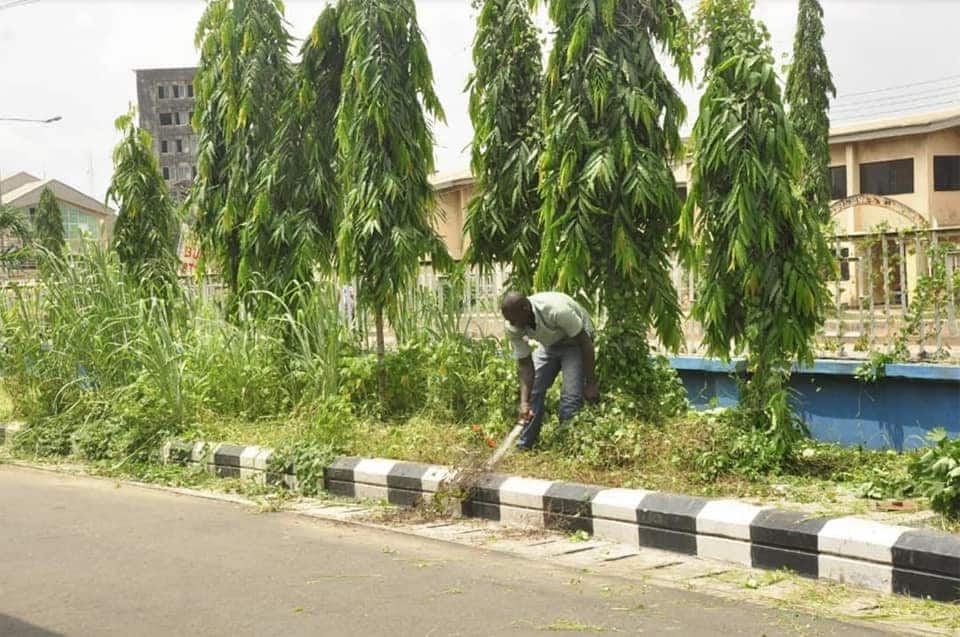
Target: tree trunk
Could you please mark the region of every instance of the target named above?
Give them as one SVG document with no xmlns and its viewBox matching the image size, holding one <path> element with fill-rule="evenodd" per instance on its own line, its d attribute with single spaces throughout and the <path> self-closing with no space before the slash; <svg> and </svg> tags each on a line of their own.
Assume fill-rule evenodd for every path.
<svg viewBox="0 0 960 637">
<path fill-rule="evenodd" d="M 380 408 L 381 416 L 386 413 L 386 398 L 387 382 L 385 364 L 384 322 L 382 305 L 378 305 L 375 309 L 376 335 L 376 340 L 378 364 L 378 379 Z"/>
</svg>

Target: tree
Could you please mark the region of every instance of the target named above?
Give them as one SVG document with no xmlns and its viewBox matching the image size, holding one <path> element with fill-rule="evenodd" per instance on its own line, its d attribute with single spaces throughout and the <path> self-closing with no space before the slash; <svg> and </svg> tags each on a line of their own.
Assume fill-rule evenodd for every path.
<svg viewBox="0 0 960 637">
<path fill-rule="evenodd" d="M 433 168 L 433 137 L 424 112 L 442 120 L 443 110 L 433 89 L 432 69 L 418 24 L 413 0 L 341 0 L 340 7 L 340 31 L 345 42 L 345 52 L 341 102 L 337 125 L 340 158 L 338 175 L 343 194 L 343 218 L 339 228 L 337 247 L 342 276 L 358 280 L 358 305 L 374 310 L 380 373 L 381 400 L 385 396 L 384 351 L 384 314 L 416 278 L 422 256 L 432 253 L 434 266 L 446 265 L 449 259 L 442 241 L 430 224 L 436 212 L 433 190 L 427 178 Z"/>
<path fill-rule="evenodd" d="M 549 0 L 549 13 L 558 30 L 547 68 L 542 117 L 545 138 L 540 177 L 542 237 L 537 287 L 556 287 L 606 311 L 607 321 L 599 342 L 598 373 L 604 385 L 621 387 L 637 397 L 655 398 L 637 370 L 650 370 L 647 330 L 652 324 L 667 347 L 678 348 L 681 338 L 679 302 L 670 276 L 670 254 L 676 246 L 676 230 L 681 204 L 670 163 L 681 151 L 679 128 L 686 115 L 685 105 L 661 68 L 655 51 L 663 47 L 686 81 L 692 77 L 686 21 L 679 2 L 672 0 Z"/>
<path fill-rule="evenodd" d="M 0 262 L 6 274 L 10 261 L 15 261 L 17 258 L 30 243 L 32 235 L 30 224 L 22 211 L 0 202 Z M 14 238 L 14 243 L 7 245 L 7 239 Z"/>
<path fill-rule="evenodd" d="M 58 256 L 63 255 L 66 246 L 64 225 L 58 200 L 49 187 L 45 187 L 41 193 L 34 220 L 34 233 L 35 243 L 44 249 Z"/>
<path fill-rule="evenodd" d="M 836 96 L 836 91 L 823 47 L 823 10 L 818 0 L 800 0 L 792 63 L 789 72 L 786 87 L 785 98 L 790 107 L 789 118 L 806 151 L 802 181 L 803 199 L 811 205 L 824 224 L 830 220 L 829 203 L 831 196 L 829 173 L 830 154 L 829 147 L 829 108 L 830 96 Z"/>
<path fill-rule="evenodd" d="M 822 323 L 828 297 L 821 262 L 828 250 L 818 219 L 807 206 L 797 204 L 798 184 L 803 158 L 803 149 L 785 114 L 766 29 L 752 19 L 753 0 L 703 0 L 698 11 L 699 36 L 706 49 L 703 96 L 691 139 L 693 160 L 689 195 L 684 211 L 682 231 L 693 247 L 686 255 L 688 263 L 698 273 L 699 287 L 692 314 L 703 326 L 708 354 L 729 360 L 731 350 L 748 353 L 748 379 L 741 394 L 740 411 L 747 422 L 769 430 L 769 438 L 783 458 L 803 428 L 792 414 L 784 387 L 792 361 L 811 362 L 813 334 Z"/>
<path fill-rule="evenodd" d="M 339 203 L 335 168 L 337 152 L 335 133 L 335 115 L 339 104 L 344 52 L 338 25 L 339 14 L 335 6 L 329 6 L 321 14 L 301 50 L 302 62 L 295 68 L 294 85 L 281 106 L 278 126 L 271 151 L 259 174 L 259 193 L 253 215 L 257 223 L 249 226 L 248 242 L 254 252 L 262 274 L 266 276 L 265 287 L 283 293 L 295 288 L 291 284 L 310 280 L 315 266 L 333 270 Z"/>
<path fill-rule="evenodd" d="M 470 114 L 474 130 L 471 167 L 476 180 L 476 194 L 470 201 L 464 228 L 471 241 L 465 259 L 488 273 L 495 264 L 508 263 L 512 265 L 511 288 L 531 291 L 539 248 L 538 210 L 539 206 L 537 167 L 540 143 L 537 109 L 542 79 L 542 62 L 537 30 L 532 21 L 526 0 L 484 0 L 480 5 L 473 49 L 475 69 L 468 83 L 470 91 Z"/>
<path fill-rule="evenodd" d="M 271 214 L 275 210 L 258 204 L 261 165 L 267 160 L 277 130 L 284 97 L 291 89 L 292 70 L 288 58 L 290 39 L 285 27 L 282 2 L 278 0 L 211 0 L 198 24 L 196 39 L 200 60 L 195 79 L 196 105 L 192 122 L 198 133 L 198 175 L 188 201 L 196 210 L 196 229 L 202 251 L 201 268 L 212 262 L 232 293 L 234 305 L 261 280 L 272 281 L 276 258 L 294 258 L 286 249 L 287 228 Z"/>
<path fill-rule="evenodd" d="M 114 172 L 106 200 L 115 202 L 119 211 L 113 230 L 112 245 L 126 274 L 143 285 L 146 290 L 156 293 L 164 293 L 175 283 L 179 261 L 175 248 L 178 230 L 176 208 L 171 198 L 153 150 L 153 142 L 149 133 L 134 124 L 134 110 L 117 119 L 116 127 L 123 137 L 113 153 Z"/>
</svg>

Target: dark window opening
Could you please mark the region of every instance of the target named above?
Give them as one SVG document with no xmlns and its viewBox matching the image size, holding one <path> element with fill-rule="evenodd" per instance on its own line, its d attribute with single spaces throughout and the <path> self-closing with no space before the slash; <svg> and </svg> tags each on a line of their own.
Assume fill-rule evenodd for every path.
<svg viewBox="0 0 960 637">
<path fill-rule="evenodd" d="M 840 281 L 850 281 L 850 248 L 841 248 L 839 258 L 839 267 Z"/>
<path fill-rule="evenodd" d="M 182 122 L 181 118 L 181 114 L 180 112 L 176 112 L 174 113 L 173 114 L 173 120 L 175 125 L 181 125 Z"/>
<path fill-rule="evenodd" d="M 173 121 L 173 113 L 159 113 L 159 121 L 161 126 L 168 126 L 172 125 Z"/>
<path fill-rule="evenodd" d="M 960 190 L 960 155 L 952 156 L 934 156 L 934 191 L 956 191 Z"/>
<path fill-rule="evenodd" d="M 169 152 L 168 143 L 166 140 L 161 140 L 160 147 L 161 154 L 165 154 Z"/>
<path fill-rule="evenodd" d="M 173 88 L 173 98 L 180 98 L 181 96 L 181 89 L 180 85 L 175 85 L 171 88 Z"/>
<path fill-rule="evenodd" d="M 914 160 L 911 158 L 899 160 L 860 164 L 860 192 L 865 194 L 886 195 L 906 194 L 914 192 Z"/>
<path fill-rule="evenodd" d="M 164 166 L 162 169 L 163 178 L 166 180 L 170 180 L 170 171 L 169 167 Z"/>
<path fill-rule="evenodd" d="M 192 84 L 188 84 L 186 87 L 186 94 L 188 98 L 193 98 L 194 96 L 194 88 Z"/>
<path fill-rule="evenodd" d="M 195 179 L 197 176 L 197 168 L 195 165 L 191 167 L 192 171 L 192 177 Z"/>
<path fill-rule="evenodd" d="M 176 142 L 177 153 L 183 153 L 184 151 L 183 140 L 181 139 L 177 139 Z"/>
<path fill-rule="evenodd" d="M 829 173 L 831 193 L 831 199 L 844 199 L 847 195 L 846 166 L 830 166 Z"/>
<path fill-rule="evenodd" d="M 158 99 L 165 99 L 166 97 L 166 87 L 162 85 L 161 85 L 157 87 L 158 89 Z"/>
</svg>

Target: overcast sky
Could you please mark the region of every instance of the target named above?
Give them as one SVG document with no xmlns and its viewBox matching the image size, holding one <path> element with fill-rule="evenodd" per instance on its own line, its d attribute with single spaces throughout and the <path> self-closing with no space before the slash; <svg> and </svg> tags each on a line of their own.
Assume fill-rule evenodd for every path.
<svg viewBox="0 0 960 637">
<path fill-rule="evenodd" d="M 0 122 L 0 175 L 23 171 L 62 180 L 101 199 L 110 180 L 112 148 L 117 139 L 112 122 L 137 98 L 133 68 L 194 66 L 198 57 L 193 46 L 194 27 L 206 3 L 201 0 L 40 0 L 0 11 L 0 117 L 64 117 L 62 122 L 47 126 Z M 837 119 L 885 116 L 895 110 L 937 110 L 951 102 L 960 105 L 960 57 L 956 30 L 960 20 L 960 0 L 822 0 L 826 14 L 826 50 L 841 98 L 834 111 Z M 436 128 L 438 171 L 449 172 L 466 168 L 471 131 L 463 88 L 471 69 L 470 48 L 475 26 L 469 0 L 417 0 L 419 20 L 427 39 L 439 95 L 447 114 L 447 125 Z M 792 48 L 797 0 L 758 0 L 756 16 L 767 24 L 778 57 Z M 308 33 L 325 0 L 286 0 L 291 32 L 299 39 Z M 682 91 L 694 116 L 697 88 L 685 87 Z M 921 83 L 913 87 L 876 90 Z M 685 0 L 690 11 L 696 2 Z"/>
</svg>

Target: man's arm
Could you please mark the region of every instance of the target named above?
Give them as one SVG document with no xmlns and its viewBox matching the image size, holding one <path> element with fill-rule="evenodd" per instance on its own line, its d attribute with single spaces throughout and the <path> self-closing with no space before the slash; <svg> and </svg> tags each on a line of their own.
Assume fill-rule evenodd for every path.
<svg viewBox="0 0 960 637">
<path fill-rule="evenodd" d="M 518 374 L 520 386 L 520 403 L 519 416 L 521 420 L 525 420 L 529 419 L 531 415 L 530 398 L 533 386 L 535 375 L 535 370 L 532 357 L 528 356 L 518 359 L 517 364 Z"/>
<path fill-rule="evenodd" d="M 595 402 L 599 396 L 595 374 L 595 351 L 594 344 L 591 337 L 585 330 L 581 330 L 575 339 L 580 348 L 582 360 L 582 367 L 584 375 L 584 397 L 587 402 Z"/>
</svg>

